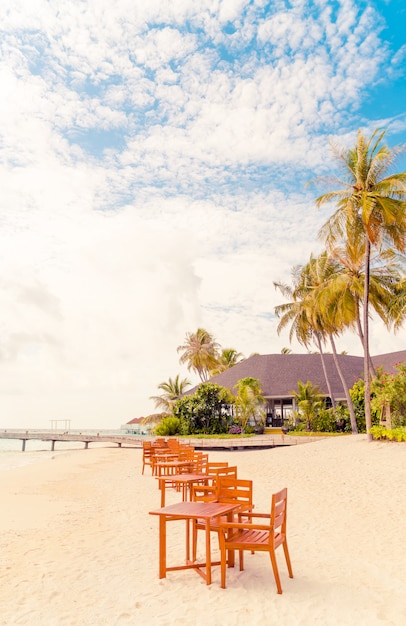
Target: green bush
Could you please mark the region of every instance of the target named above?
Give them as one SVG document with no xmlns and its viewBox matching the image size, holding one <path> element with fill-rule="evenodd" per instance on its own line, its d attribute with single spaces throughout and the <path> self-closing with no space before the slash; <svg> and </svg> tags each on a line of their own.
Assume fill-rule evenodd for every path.
<svg viewBox="0 0 406 626">
<path fill-rule="evenodd" d="M 155 435 L 160 436 L 171 436 L 180 434 L 181 430 L 181 422 L 179 418 L 170 416 L 164 418 L 160 424 L 158 424 L 154 430 Z"/>
<path fill-rule="evenodd" d="M 321 409 L 311 420 L 311 431 L 316 432 L 337 432 L 337 426 L 336 415 L 333 409 Z"/>
<path fill-rule="evenodd" d="M 374 426 L 369 430 L 374 439 L 379 440 L 387 440 L 401 442 L 403 441 L 406 442 L 406 428 L 402 428 L 400 427 L 392 429 L 388 429 L 384 426 Z"/>
</svg>

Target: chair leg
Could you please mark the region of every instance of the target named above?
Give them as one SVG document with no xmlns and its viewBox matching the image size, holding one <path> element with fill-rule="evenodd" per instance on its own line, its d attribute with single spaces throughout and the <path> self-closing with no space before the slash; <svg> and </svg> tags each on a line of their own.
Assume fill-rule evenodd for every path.
<svg viewBox="0 0 406 626">
<path fill-rule="evenodd" d="M 227 562 L 225 545 L 224 538 L 220 531 L 219 536 L 220 547 L 221 569 L 221 588 L 224 589 L 226 588 L 226 570 Z"/>
<path fill-rule="evenodd" d="M 195 562 L 197 557 L 197 537 L 198 531 L 197 527 L 196 520 L 193 520 L 192 523 L 192 561 Z"/>
<path fill-rule="evenodd" d="M 244 554 L 243 550 L 240 550 L 239 553 L 239 567 L 240 571 L 243 571 L 244 569 Z"/>
<path fill-rule="evenodd" d="M 277 565 L 275 552 L 273 550 L 269 552 L 275 580 L 277 588 L 277 592 L 278 594 L 282 594 L 282 590 L 280 580 L 278 569 Z"/>
<path fill-rule="evenodd" d="M 288 570 L 290 579 L 291 578 L 293 578 L 293 574 L 288 547 L 286 540 L 283 543 L 283 548 L 287 565 Z"/>
</svg>

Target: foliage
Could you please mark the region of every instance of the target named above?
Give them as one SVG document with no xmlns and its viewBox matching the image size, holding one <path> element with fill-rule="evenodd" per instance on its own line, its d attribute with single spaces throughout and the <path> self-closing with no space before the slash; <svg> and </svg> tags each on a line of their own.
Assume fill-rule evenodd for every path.
<svg viewBox="0 0 406 626">
<path fill-rule="evenodd" d="M 239 380 L 235 386 L 237 393 L 235 400 L 235 410 L 236 418 L 244 432 L 249 432 L 249 425 L 255 430 L 255 426 L 263 426 L 265 421 L 265 413 L 262 407 L 265 401 L 262 392 L 261 384 L 258 379 L 251 377 L 247 377 Z"/>
<path fill-rule="evenodd" d="M 332 409 L 321 408 L 314 416 L 311 421 L 311 430 L 319 432 L 337 432 L 337 417 L 336 410 Z M 347 416 L 348 418 L 348 411 Z"/>
<path fill-rule="evenodd" d="M 376 425 L 371 428 L 370 432 L 374 439 L 383 440 L 387 440 L 401 442 L 403 441 L 406 442 L 406 428 L 400 428 L 388 429 L 384 426 L 380 426 Z"/>
<path fill-rule="evenodd" d="M 238 363 L 243 359 L 243 355 L 239 352 L 232 348 L 222 348 L 221 352 L 217 353 L 217 363 L 210 372 L 210 376 L 214 376 L 225 371 L 229 369 Z"/>
<path fill-rule="evenodd" d="M 171 378 L 167 381 L 161 382 L 157 387 L 164 392 L 159 396 L 152 396 L 149 398 L 154 401 L 156 408 L 162 408 L 165 412 L 170 412 L 174 403 L 185 391 L 191 384 L 189 380 L 185 378 L 181 380 L 179 374 L 173 379 Z"/>
<path fill-rule="evenodd" d="M 341 167 L 341 174 L 334 179 L 340 188 L 318 197 L 315 204 L 319 207 L 333 202 L 337 209 L 322 228 L 320 234 L 330 250 L 345 241 L 362 243 L 364 262 L 364 281 L 362 297 L 363 320 L 364 378 L 365 385 L 364 402 L 366 429 L 368 433 L 372 425 L 371 400 L 371 388 L 369 340 L 369 308 L 371 284 L 371 251 L 374 249 L 380 257 L 395 250 L 401 254 L 405 252 L 406 242 L 406 172 L 398 174 L 392 173 L 393 163 L 406 146 L 399 146 L 392 149 L 382 143 L 386 132 L 376 129 L 368 139 L 359 129 L 355 146 L 349 149 L 343 149 L 332 145 L 333 153 Z M 390 324 L 389 314 L 394 313 L 393 323 L 401 324 L 405 314 L 404 308 L 390 312 L 390 300 L 383 301 L 383 317 Z"/>
<path fill-rule="evenodd" d="M 177 351 L 182 353 L 180 359 L 180 364 L 186 364 L 188 368 L 198 374 L 202 382 L 206 382 L 209 378 L 210 372 L 217 364 L 217 352 L 219 345 L 210 333 L 204 329 L 198 328 L 196 333 L 186 333 L 185 343 L 177 348 Z"/>
<path fill-rule="evenodd" d="M 154 430 L 154 434 L 158 436 L 171 436 L 180 434 L 181 425 L 181 421 L 178 417 L 168 416 L 163 419 L 160 424 L 158 424 Z"/>
<path fill-rule="evenodd" d="M 242 430 L 241 426 L 238 426 L 235 425 L 231 426 L 228 432 L 230 433 L 228 434 L 234 434 L 234 435 L 238 434 L 242 434 Z"/>
<path fill-rule="evenodd" d="M 305 383 L 298 381 L 298 391 L 294 392 L 295 401 L 298 407 L 298 416 L 305 421 L 306 430 L 311 430 L 311 424 L 324 405 L 320 391 L 318 387 L 314 385 L 309 381 Z"/>
<path fill-rule="evenodd" d="M 362 433 L 366 433 L 365 406 L 365 385 L 363 380 L 361 378 L 355 382 L 353 386 L 350 390 L 350 393 L 354 407 L 357 424 L 358 432 Z M 371 408 L 371 419 L 373 425 L 379 424 L 379 411 Z"/>
<path fill-rule="evenodd" d="M 394 428 L 406 426 L 406 364 L 397 364 L 398 374 L 389 374 L 380 369 L 377 372 L 377 377 L 371 383 L 371 391 L 373 395 L 371 403 L 371 408 L 376 414 L 384 416 L 386 407 L 390 410 L 391 427 Z"/>
<path fill-rule="evenodd" d="M 173 415 L 181 420 L 181 431 L 183 435 L 188 435 L 201 433 L 210 434 L 226 433 L 232 420 L 230 412 L 230 405 L 234 402 L 234 398 L 229 390 L 214 383 L 202 383 L 195 393 L 181 398 L 174 404 L 173 411 Z"/>
</svg>

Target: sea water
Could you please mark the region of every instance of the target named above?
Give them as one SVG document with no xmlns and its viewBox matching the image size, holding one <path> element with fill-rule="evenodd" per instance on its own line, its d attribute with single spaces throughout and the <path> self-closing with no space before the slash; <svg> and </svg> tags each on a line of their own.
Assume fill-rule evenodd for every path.
<svg viewBox="0 0 406 626">
<path fill-rule="evenodd" d="M 18 439 L 2 439 L 0 434 L 0 472 L 53 458 L 58 455 L 67 453 L 72 450 L 84 449 L 84 443 L 80 441 L 56 441 L 54 451 L 51 450 L 51 441 L 45 441 L 33 439 L 26 441 L 25 452 L 22 451 L 22 441 Z M 124 435 L 123 431 L 96 430 L 82 430 L 82 434 L 109 434 Z M 104 447 L 109 445 L 109 442 L 92 442 L 89 447 Z M 80 431 L 71 431 L 76 434 Z"/>
</svg>

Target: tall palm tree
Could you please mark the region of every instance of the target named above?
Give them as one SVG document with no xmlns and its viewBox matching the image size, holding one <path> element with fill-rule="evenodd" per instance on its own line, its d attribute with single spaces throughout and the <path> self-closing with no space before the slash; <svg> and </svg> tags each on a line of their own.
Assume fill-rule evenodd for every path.
<svg viewBox="0 0 406 626">
<path fill-rule="evenodd" d="M 210 371 L 210 375 L 213 376 L 218 374 L 232 367 L 241 361 L 243 358 L 243 354 L 232 348 L 223 348 L 220 353 L 217 357 L 218 361 L 215 367 Z"/>
<path fill-rule="evenodd" d="M 206 382 L 209 378 L 211 370 L 215 368 L 218 362 L 217 353 L 219 346 L 215 341 L 212 335 L 204 329 L 198 328 L 196 333 L 187 333 L 185 343 L 177 348 L 177 352 L 183 352 L 180 358 L 180 363 L 187 365 L 188 369 L 196 372 L 202 382 Z"/>
<path fill-rule="evenodd" d="M 158 385 L 158 389 L 162 390 L 164 393 L 159 396 L 151 396 L 150 399 L 154 401 L 156 408 L 160 408 L 167 413 L 171 412 L 174 402 L 182 396 L 185 391 L 191 384 L 189 380 L 185 378 L 181 380 L 179 374 L 174 379 L 170 378 L 167 382 L 162 382 Z"/>
<path fill-rule="evenodd" d="M 308 349 L 311 342 L 314 341 L 317 345 L 321 360 L 324 375 L 328 391 L 334 409 L 335 407 L 335 401 L 327 371 L 322 344 L 321 333 L 314 326 L 309 316 L 310 310 L 306 303 L 304 303 L 304 294 L 306 290 L 305 284 L 301 284 L 304 279 L 302 271 L 302 267 L 298 265 L 293 268 L 292 273 L 293 287 L 284 283 L 274 282 L 275 288 L 279 289 L 284 296 L 290 299 L 290 302 L 279 305 L 275 307 L 275 313 L 280 319 L 277 329 L 278 336 L 287 325 L 291 323 L 289 338 L 290 342 L 295 335 L 299 343 Z"/>
<path fill-rule="evenodd" d="M 354 408 L 347 384 L 344 377 L 338 358 L 334 339 L 334 335 L 339 334 L 339 329 L 352 321 L 352 317 L 348 318 L 347 307 L 339 307 L 334 291 L 330 293 L 328 288 L 331 281 L 341 274 L 341 266 L 324 252 L 317 257 L 311 256 L 310 260 L 302 269 L 301 274 L 300 289 L 303 300 L 303 306 L 307 307 L 307 313 L 312 325 L 315 330 L 324 341 L 328 338 L 332 349 L 335 366 L 342 384 L 350 416 L 351 426 L 353 434 L 358 433 Z M 320 297 L 320 291 L 323 295 L 330 294 L 330 300 Z M 329 315 L 329 310 L 334 313 Z"/>
<path fill-rule="evenodd" d="M 364 336 L 361 320 L 361 312 L 363 300 L 364 282 L 364 245 L 362 237 L 356 237 L 354 242 L 347 238 L 342 245 L 332 247 L 329 252 L 336 267 L 325 284 L 325 289 L 319 288 L 319 306 L 323 309 L 325 318 L 330 321 L 338 332 L 347 328 L 353 328 L 358 332 L 362 346 L 364 342 Z M 397 300 L 396 287 L 399 283 L 401 274 L 397 256 L 391 249 L 381 252 L 380 259 L 377 255 L 371 256 L 370 287 L 369 301 L 375 311 L 388 327 L 392 324 L 396 324 L 396 314 L 392 304 Z M 373 363 L 370 358 L 370 372 L 375 375 Z"/>
<path fill-rule="evenodd" d="M 316 199 L 317 207 L 334 202 L 338 208 L 320 231 L 321 236 L 329 247 L 344 239 L 351 233 L 351 238 L 358 236 L 364 240 L 364 276 L 363 309 L 365 406 L 366 429 L 368 433 L 372 425 L 370 397 L 369 308 L 371 258 L 371 249 L 375 248 L 378 252 L 391 246 L 404 254 L 406 242 L 406 172 L 395 174 L 388 173 L 405 146 L 399 146 L 392 149 L 382 142 L 386 132 L 375 130 L 369 139 L 359 129 L 355 146 L 349 150 L 332 146 L 333 153 L 343 169 L 343 178 L 336 177 L 333 181 L 341 187 L 337 190 L 327 192 Z M 369 441 L 373 436 L 368 434 Z"/>
</svg>

